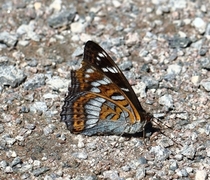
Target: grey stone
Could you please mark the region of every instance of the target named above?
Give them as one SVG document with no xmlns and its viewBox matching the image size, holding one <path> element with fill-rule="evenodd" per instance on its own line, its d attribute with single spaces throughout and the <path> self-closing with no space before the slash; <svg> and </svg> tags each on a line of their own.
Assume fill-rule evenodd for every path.
<svg viewBox="0 0 210 180">
<path fill-rule="evenodd" d="M 170 0 L 169 3 L 170 7 L 174 8 L 175 9 L 183 9 L 187 7 L 187 1 L 185 0 Z"/>
<path fill-rule="evenodd" d="M 4 10 L 9 10 L 9 11 L 13 9 L 13 2 L 7 1 L 4 3 L 3 3 L 1 8 Z"/>
<path fill-rule="evenodd" d="M 194 168 L 190 167 L 185 167 L 185 171 L 186 170 L 188 174 L 194 172 Z"/>
<path fill-rule="evenodd" d="M 67 89 L 68 88 L 69 80 L 63 78 L 57 77 L 59 76 L 55 76 L 49 79 L 47 79 L 46 83 L 54 90 L 58 91 L 62 90 L 61 91 L 64 89 Z"/>
<path fill-rule="evenodd" d="M 187 120 L 189 118 L 189 114 L 187 112 L 185 113 L 177 113 L 176 116 L 177 117 L 181 119 Z"/>
<path fill-rule="evenodd" d="M 56 127 L 52 124 L 50 124 L 44 128 L 43 131 L 46 136 L 53 133 L 55 128 Z"/>
<path fill-rule="evenodd" d="M 15 87 L 19 86 L 26 78 L 26 76 L 22 70 L 16 68 L 16 67 L 10 65 L 8 66 L 0 66 L 0 84 L 4 86 L 7 86 L 8 85 L 14 88 Z"/>
<path fill-rule="evenodd" d="M 169 61 L 173 61 L 176 60 L 178 56 L 177 49 L 173 49 L 172 53 L 169 58 Z"/>
<path fill-rule="evenodd" d="M 35 24 L 35 20 L 34 22 L 33 20 L 28 23 L 30 24 L 24 24 L 20 25 L 18 29 L 17 28 L 17 33 L 20 37 L 26 34 L 27 35 L 27 39 L 25 40 L 31 39 L 35 41 L 39 41 L 40 40 L 40 36 L 34 32 L 36 26 Z"/>
<path fill-rule="evenodd" d="M 46 112 L 48 108 L 47 107 L 46 103 L 44 102 L 35 102 L 31 105 L 30 110 L 32 112 L 38 112 L 36 111 L 42 112 Z"/>
<path fill-rule="evenodd" d="M 0 134 L 4 132 L 4 128 L 3 124 L 0 124 Z"/>
<path fill-rule="evenodd" d="M 16 141 L 16 139 L 15 138 L 5 137 L 5 140 L 8 145 L 13 145 Z"/>
<path fill-rule="evenodd" d="M 4 44 L 0 44 L 0 50 L 5 49 L 8 47 Z"/>
<path fill-rule="evenodd" d="M 125 43 L 128 47 L 133 46 L 139 43 L 139 37 L 138 33 L 134 32 L 136 33 L 131 33 L 131 32 L 127 34 L 127 40 L 126 38 Z"/>
<path fill-rule="evenodd" d="M 140 157 L 139 159 L 138 157 L 138 162 L 141 164 L 147 164 L 147 159 L 146 161 L 145 157 Z"/>
<path fill-rule="evenodd" d="M 24 89 L 27 90 L 32 90 L 40 87 L 46 84 L 45 83 L 46 78 L 44 74 L 34 74 L 36 75 L 32 78 L 31 78 L 23 84 Z"/>
<path fill-rule="evenodd" d="M 194 148 L 191 144 L 190 146 L 187 146 L 183 147 L 182 154 L 188 158 L 191 159 L 193 159 L 195 154 L 195 146 Z"/>
<path fill-rule="evenodd" d="M 152 115 L 154 116 L 152 117 L 159 119 L 157 118 L 162 118 L 166 116 L 166 114 L 164 113 L 156 113 Z"/>
<path fill-rule="evenodd" d="M 105 171 L 104 170 L 103 175 L 105 179 L 116 180 L 120 180 L 120 178 L 117 172 L 118 171 L 114 171 L 110 170 L 109 171 Z"/>
<path fill-rule="evenodd" d="M 27 59 L 28 65 L 32 67 L 37 67 L 38 63 L 38 61 L 34 58 L 30 58 L 32 59 Z"/>
<path fill-rule="evenodd" d="M 8 164 L 5 160 L 1 160 L 3 161 L 0 161 L 0 168 L 3 169 L 7 167 L 8 165 Z"/>
<path fill-rule="evenodd" d="M 184 167 L 182 170 L 181 168 L 181 176 L 184 177 L 188 177 L 188 173 Z"/>
<path fill-rule="evenodd" d="M 139 167 L 136 171 L 136 176 L 135 174 L 137 180 L 138 179 L 143 179 L 145 177 L 146 173 L 145 172 L 145 168 L 143 167 Z"/>
<path fill-rule="evenodd" d="M 134 91 L 138 96 L 139 94 L 141 98 L 146 97 L 146 87 L 145 83 L 141 82 L 139 82 L 136 87 L 135 85 L 133 88 Z"/>
<path fill-rule="evenodd" d="M 131 170 L 130 166 L 126 165 L 122 167 L 122 170 L 126 172 L 130 171 Z"/>
<path fill-rule="evenodd" d="M 203 68 L 209 70 L 210 70 L 210 58 L 209 58 L 203 57 L 205 58 L 201 58 L 200 61 L 199 61 L 202 67 Z"/>
<path fill-rule="evenodd" d="M 19 42 L 18 40 L 18 45 L 26 47 L 27 46 L 30 44 L 30 41 L 26 40 L 20 40 Z"/>
<path fill-rule="evenodd" d="M 89 142 L 91 143 L 87 143 L 86 145 L 88 149 L 95 150 L 97 149 L 97 144 L 94 142 Z"/>
<path fill-rule="evenodd" d="M 50 170 L 50 168 L 46 167 L 40 167 L 42 168 L 38 168 L 32 171 L 32 174 L 36 177 L 40 175 L 45 173 L 46 172 Z"/>
<path fill-rule="evenodd" d="M 15 60 L 6 56 L 0 56 L 0 66 L 13 65 L 13 67 L 16 63 Z"/>
<path fill-rule="evenodd" d="M 1 139 L 0 142 L 0 150 L 5 150 L 6 148 L 6 146 L 7 144 L 5 139 Z"/>
<path fill-rule="evenodd" d="M 18 164 L 22 163 L 22 159 L 21 161 L 20 157 L 15 157 L 11 163 L 11 165 L 12 167 L 17 165 Z"/>
<path fill-rule="evenodd" d="M 210 133 L 210 124 L 206 124 L 205 127 L 205 132 L 208 136 Z M 209 151 L 209 153 L 210 153 L 210 152 Z"/>
<path fill-rule="evenodd" d="M 150 89 L 157 89 L 159 84 L 159 82 L 150 76 L 143 76 L 142 78 L 142 82 L 145 83 L 147 88 Z"/>
<path fill-rule="evenodd" d="M 75 51 L 72 53 L 72 57 L 82 56 L 81 55 L 83 54 L 83 47 L 82 49 L 79 45 L 79 47 L 77 47 Z"/>
<path fill-rule="evenodd" d="M 7 173 L 13 173 L 13 171 L 12 167 L 8 166 L 6 168 L 5 166 L 4 172 Z"/>
<path fill-rule="evenodd" d="M 176 75 L 174 74 L 166 74 L 163 78 L 168 81 L 171 81 L 175 79 L 176 77 Z"/>
<path fill-rule="evenodd" d="M 28 124 L 28 122 L 25 126 L 26 129 L 33 130 L 37 127 L 36 126 L 35 124 Z"/>
<path fill-rule="evenodd" d="M 159 145 L 165 148 L 168 147 L 173 146 L 174 143 L 173 142 L 170 138 L 164 137 L 162 137 L 162 138 L 158 140 L 158 145 Z"/>
<path fill-rule="evenodd" d="M 119 65 L 120 69 L 124 71 L 125 70 L 131 69 L 133 65 L 131 61 L 125 61 L 123 62 Z"/>
<path fill-rule="evenodd" d="M 30 111 L 29 107 L 23 106 L 22 106 L 19 112 L 22 113 L 28 113 Z"/>
<path fill-rule="evenodd" d="M 140 57 L 147 57 L 147 56 L 149 53 L 149 51 L 144 49 L 140 51 L 139 54 Z"/>
<path fill-rule="evenodd" d="M 124 41 L 123 37 L 115 37 L 117 38 L 112 38 L 111 41 L 113 46 L 121 46 L 124 42 Z"/>
<path fill-rule="evenodd" d="M 173 100 L 171 95 L 170 94 L 166 94 L 162 96 L 159 98 L 159 104 L 160 104 L 169 108 L 172 108 L 173 106 Z"/>
<path fill-rule="evenodd" d="M 189 47 L 192 42 L 190 38 L 186 37 L 173 36 L 175 37 L 168 39 L 169 45 L 171 48 L 179 48 L 177 49 L 181 48 L 184 48 Z"/>
<path fill-rule="evenodd" d="M 173 171 L 176 171 L 174 170 L 178 169 L 178 163 L 176 161 L 172 161 L 170 164 L 169 169 Z"/>
<path fill-rule="evenodd" d="M 177 64 L 172 64 L 174 65 L 169 65 L 167 69 L 167 74 L 170 74 L 179 75 L 182 69 L 182 66 L 181 66 Z"/>
<path fill-rule="evenodd" d="M 203 86 L 205 90 L 209 92 L 210 90 L 210 78 L 206 79 L 204 79 L 200 82 L 200 86 L 201 84 Z"/>
<path fill-rule="evenodd" d="M 167 149 L 160 146 L 155 146 L 151 148 L 150 153 L 155 155 L 155 160 L 161 161 L 166 160 L 169 156 L 170 155 L 170 151 Z"/>
<path fill-rule="evenodd" d="M 208 36 L 210 36 L 210 23 L 208 23 L 206 29 L 205 35 Z"/>
<path fill-rule="evenodd" d="M 201 56 L 205 56 L 208 51 L 208 48 L 204 46 L 205 47 L 201 47 L 199 50 L 199 55 Z"/>
<path fill-rule="evenodd" d="M 30 174 L 28 173 L 24 173 L 21 175 L 21 179 L 23 180 L 26 179 L 30 179 L 29 176 L 30 178 Z"/>
<path fill-rule="evenodd" d="M 66 135 L 65 134 L 61 134 L 61 136 L 59 138 L 60 140 L 65 141 L 66 139 Z"/>
<path fill-rule="evenodd" d="M 87 153 L 85 152 L 76 152 L 71 155 L 79 159 L 87 159 L 88 157 Z"/>
<path fill-rule="evenodd" d="M 52 28 L 57 28 L 62 27 L 71 23 L 73 20 L 76 14 L 76 9 L 74 8 L 70 8 L 72 9 L 67 9 L 52 15 L 52 16 L 49 17 L 47 21 L 49 26 L 54 27 Z"/>
<path fill-rule="evenodd" d="M 7 45 L 8 47 L 12 47 L 15 46 L 18 40 L 17 36 L 9 33 L 5 31 L 3 32 L 1 32 L 0 35 L 0 42 Z"/>
<path fill-rule="evenodd" d="M 28 30 L 29 32 L 28 26 L 29 25 L 23 24 L 19 26 L 17 30 L 17 34 L 20 36 L 21 36 L 27 33 Z"/>
<path fill-rule="evenodd" d="M 26 172 L 32 169 L 34 167 L 30 164 L 23 164 L 21 168 L 20 167 L 20 172 L 23 172 L 21 173 Z"/>
</svg>

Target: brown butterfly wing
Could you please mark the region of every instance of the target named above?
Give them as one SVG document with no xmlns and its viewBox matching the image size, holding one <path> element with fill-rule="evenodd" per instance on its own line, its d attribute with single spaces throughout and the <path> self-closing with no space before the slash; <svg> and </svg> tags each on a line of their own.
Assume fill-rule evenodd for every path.
<svg viewBox="0 0 210 180">
<path fill-rule="evenodd" d="M 76 71 L 71 71 L 71 84 L 68 95 L 65 100 L 65 103 L 62 109 L 61 116 L 61 120 L 65 122 L 69 130 L 74 133 L 82 133 L 88 135 L 99 133 L 104 134 L 104 133 L 112 134 L 133 133 L 142 131 L 145 124 L 152 117 L 144 111 L 130 85 L 118 67 L 106 52 L 102 48 L 92 41 L 88 41 L 85 46 L 84 57 L 81 68 Z"/>
<path fill-rule="evenodd" d="M 102 72 L 116 84 L 124 93 L 130 101 L 130 103 L 134 105 L 136 107 L 132 107 L 137 110 L 136 111 L 135 113 L 140 112 L 138 113 L 145 112 L 145 111 L 142 107 L 135 93 L 127 80 L 124 75 L 112 59 L 99 45 L 92 41 L 88 41 L 85 46 L 84 61 L 85 62 L 86 62 L 97 69 L 98 70 Z"/>
</svg>

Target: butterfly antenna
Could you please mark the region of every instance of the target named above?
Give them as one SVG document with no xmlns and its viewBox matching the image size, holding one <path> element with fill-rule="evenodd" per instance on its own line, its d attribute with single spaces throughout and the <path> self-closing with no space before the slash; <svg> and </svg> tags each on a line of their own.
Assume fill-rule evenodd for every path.
<svg viewBox="0 0 210 180">
<path fill-rule="evenodd" d="M 177 142 L 172 138 L 168 137 L 165 133 L 160 130 L 160 132 L 159 130 L 160 134 L 165 135 L 163 136 L 167 137 L 175 143 L 176 145 L 184 147 L 183 146 L 183 145 Z M 164 125 L 160 125 L 160 123 L 155 122 L 157 121 L 152 121 L 152 123 L 153 123 L 159 127 L 161 130 L 163 126 Z M 165 126 L 169 129 L 173 131 L 174 129 L 169 126 L 165 124 L 164 126 Z M 159 118 L 155 118 L 158 122 L 162 122 Z M 177 130 L 175 131 L 179 132 L 181 131 Z"/>
</svg>

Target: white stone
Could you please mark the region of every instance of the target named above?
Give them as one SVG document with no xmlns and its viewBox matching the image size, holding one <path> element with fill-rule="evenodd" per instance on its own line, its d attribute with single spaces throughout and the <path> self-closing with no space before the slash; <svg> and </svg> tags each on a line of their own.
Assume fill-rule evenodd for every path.
<svg viewBox="0 0 210 180">
<path fill-rule="evenodd" d="M 180 74 L 180 73 L 182 69 L 183 68 L 179 65 L 176 64 L 168 66 L 167 73 L 170 74 L 176 74 L 176 75 Z"/>
<path fill-rule="evenodd" d="M 173 106 L 173 100 L 171 95 L 170 94 L 167 94 L 163 95 L 161 98 L 160 96 L 159 103 L 159 104 L 169 107 L 169 108 Z"/>
<path fill-rule="evenodd" d="M 207 176 L 207 174 L 206 170 L 197 170 L 195 176 L 195 180 L 206 180 Z"/>
<path fill-rule="evenodd" d="M 83 32 L 84 28 L 85 28 L 85 24 L 83 24 L 80 22 L 74 22 L 69 26 L 71 27 L 71 31 L 74 33 L 79 33 Z"/>
<path fill-rule="evenodd" d="M 199 84 L 200 80 L 200 76 L 192 76 L 191 78 L 191 82 L 196 86 Z"/>
<path fill-rule="evenodd" d="M 199 33 L 201 34 L 205 33 L 206 28 L 206 24 L 207 25 L 205 21 L 202 21 L 204 20 L 199 17 L 198 17 L 196 18 L 195 18 L 193 22 L 192 23 L 192 24 Z"/>
<path fill-rule="evenodd" d="M 113 0 L 112 2 L 115 8 L 119 8 L 121 5 L 121 3 L 117 0 Z"/>
<path fill-rule="evenodd" d="M 61 8 L 62 1 L 60 0 L 54 0 L 50 5 L 50 9 L 54 9 L 56 11 L 54 12 L 59 12 Z"/>
<path fill-rule="evenodd" d="M 46 84 L 50 86 L 50 88 L 54 89 L 52 90 L 57 90 L 66 92 L 68 88 L 69 82 L 69 80 L 55 76 L 46 80 Z"/>
</svg>

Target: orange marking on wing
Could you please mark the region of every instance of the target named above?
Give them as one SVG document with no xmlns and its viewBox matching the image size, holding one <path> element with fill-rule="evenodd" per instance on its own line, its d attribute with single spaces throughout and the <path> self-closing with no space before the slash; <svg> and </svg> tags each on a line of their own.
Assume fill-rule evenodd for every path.
<svg viewBox="0 0 210 180">
<path fill-rule="evenodd" d="M 104 103 L 101 109 L 100 118 L 102 120 L 106 120 L 108 115 L 113 114 L 114 116 L 109 120 L 118 120 L 120 116 L 120 113 L 123 111 L 119 108 L 120 111 L 116 111 L 111 108 L 105 104 Z"/>
<path fill-rule="evenodd" d="M 116 115 L 112 117 L 112 120 L 117 120 L 120 116 L 120 112 L 121 114 L 123 109 L 124 110 L 129 114 L 130 123 L 133 124 L 135 123 L 137 119 L 134 117 L 133 112 L 132 112 L 125 107 L 126 106 L 130 103 L 129 102 L 127 99 L 123 100 L 112 100 L 111 97 L 114 93 L 119 93 L 118 89 L 115 88 L 117 87 L 113 84 L 109 84 L 109 86 L 105 85 L 101 85 L 99 88 L 101 92 L 102 95 L 108 97 L 109 97 L 109 101 L 113 102 L 117 106 L 119 106 L 116 110 L 111 113 L 115 114 Z M 112 111 L 108 111 L 106 114 L 109 112 L 110 112 Z M 115 112 L 116 111 L 118 112 Z M 140 121 L 140 118 L 139 119 Z"/>
<path fill-rule="evenodd" d="M 112 100 L 111 97 L 113 94 L 117 93 L 121 94 L 118 87 L 113 83 L 109 83 L 111 84 L 105 85 L 101 84 L 98 88 L 100 89 L 100 94 L 94 93 L 87 94 L 83 99 L 82 97 L 77 100 L 78 103 L 84 104 L 90 100 L 91 98 L 95 98 L 97 96 L 104 98 L 110 101 L 116 105 L 116 109 L 114 110 L 109 107 L 108 107 L 105 105 L 103 105 L 101 110 L 100 117 L 101 120 L 105 120 L 106 119 L 108 115 L 113 114 L 113 116 L 111 120 L 118 120 L 123 110 L 124 110 L 127 112 L 128 112 L 130 119 L 130 123 L 133 124 L 135 123 L 137 119 L 136 119 L 134 115 L 136 113 L 132 111 L 126 108 L 126 107 L 129 103 L 129 100 L 125 99 L 126 100 Z M 82 68 L 77 71 L 76 74 L 77 78 L 80 83 L 80 87 L 81 91 L 82 91 L 90 87 L 90 83 L 95 81 L 96 83 L 98 79 L 103 79 L 103 75 L 100 72 L 94 71 L 94 73 L 89 73 L 90 77 L 88 78 L 85 78 L 84 76 L 87 64 L 84 62 L 83 61 Z M 140 117 L 139 115 L 135 115 Z M 84 108 L 83 111 L 84 113 Z"/>
<path fill-rule="evenodd" d="M 117 108 L 114 110 L 116 110 L 116 114 L 112 117 L 112 120 L 118 120 L 120 116 L 121 112 L 122 114 L 122 109 L 118 108 L 120 107 L 115 107 Z"/>
<path fill-rule="evenodd" d="M 87 94 L 83 96 L 82 96 L 76 100 L 73 104 L 73 114 L 74 112 L 73 119 L 74 123 L 73 124 L 74 130 L 75 132 L 79 132 L 83 130 L 85 127 L 85 118 L 86 118 L 85 114 L 85 110 L 83 106 L 85 104 L 91 99 L 97 97 L 93 94 Z"/>
<path fill-rule="evenodd" d="M 74 119 L 74 121 L 73 126 L 75 131 L 78 132 L 83 130 L 85 126 L 84 120 L 82 120 Z"/>
<path fill-rule="evenodd" d="M 94 82 L 95 82 L 100 79 L 103 79 L 103 74 L 102 74 L 99 72 L 95 71 L 92 73 L 87 73 L 86 70 L 88 67 L 87 63 L 86 62 L 82 62 L 82 67 L 76 71 L 76 76 L 80 84 L 80 87 L 81 91 L 86 89 L 92 85 L 89 83 Z M 85 77 L 85 74 L 89 74 L 89 77 Z"/>
</svg>

